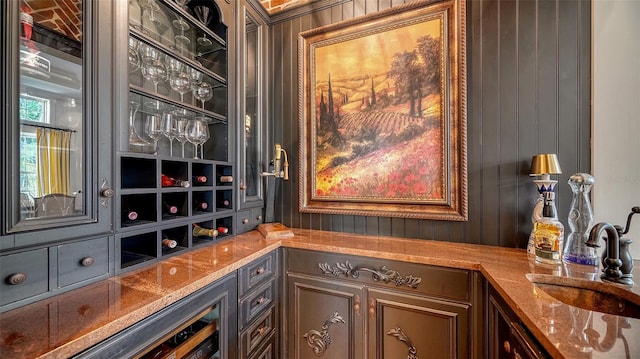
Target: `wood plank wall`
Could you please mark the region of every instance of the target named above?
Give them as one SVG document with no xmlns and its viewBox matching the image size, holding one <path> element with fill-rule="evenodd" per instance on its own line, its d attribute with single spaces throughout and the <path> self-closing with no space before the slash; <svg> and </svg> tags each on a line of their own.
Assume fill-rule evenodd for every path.
<svg viewBox="0 0 640 359">
<path fill-rule="evenodd" d="M 297 16 L 271 23 L 269 64 L 271 77 L 270 114 L 273 138 L 288 150 L 291 164 L 290 181 L 278 181 L 275 219 L 289 226 L 344 232 L 524 248 L 531 228 L 530 217 L 537 193 L 528 172 L 531 156 L 540 153 L 557 153 L 563 170 L 557 189 L 558 214 L 568 231 L 567 220 L 572 194 L 566 182 L 572 173 L 590 171 L 590 58 L 591 4 L 589 0 L 469 0 L 467 4 L 468 148 L 469 222 L 454 222 L 412 219 L 299 213 L 298 208 L 298 151 L 297 36 L 299 32 L 374 12 L 404 3 L 398 0 L 357 0 L 342 3 L 304 15 Z"/>
</svg>

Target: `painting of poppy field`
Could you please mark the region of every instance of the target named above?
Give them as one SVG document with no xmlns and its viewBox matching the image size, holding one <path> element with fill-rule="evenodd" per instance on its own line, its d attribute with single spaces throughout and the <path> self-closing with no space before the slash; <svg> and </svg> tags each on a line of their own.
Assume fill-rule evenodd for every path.
<svg viewBox="0 0 640 359">
<path fill-rule="evenodd" d="M 335 204 L 335 208 L 359 208 L 348 204 L 368 203 L 368 209 L 375 210 L 373 206 L 400 204 L 450 206 L 453 198 L 450 171 L 452 167 L 451 144 L 459 145 L 457 132 L 452 144 L 451 129 L 458 130 L 458 123 L 452 123 L 449 111 L 451 98 L 451 70 L 450 53 L 452 49 L 449 37 L 450 12 L 438 10 L 430 12 L 421 9 L 422 17 L 406 17 L 399 23 L 395 20 L 374 30 L 368 27 L 360 33 L 351 33 L 346 29 L 338 29 L 336 38 L 324 33 L 306 50 L 310 52 L 304 60 L 311 66 L 303 82 L 307 85 L 308 118 L 304 120 L 307 136 L 303 138 L 308 153 L 300 156 L 307 159 L 302 179 L 307 187 L 305 199 L 320 204 Z M 454 165 L 458 164 L 459 157 L 453 156 Z M 307 43 L 314 41 L 312 35 Z"/>
</svg>

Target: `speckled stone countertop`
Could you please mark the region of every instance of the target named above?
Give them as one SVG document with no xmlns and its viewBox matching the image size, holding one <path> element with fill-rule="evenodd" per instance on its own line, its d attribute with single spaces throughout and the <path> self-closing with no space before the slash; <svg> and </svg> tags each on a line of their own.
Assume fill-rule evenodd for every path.
<svg viewBox="0 0 640 359">
<path fill-rule="evenodd" d="M 433 241 L 364 236 L 334 232 L 294 229 L 295 238 L 276 240 L 265 240 L 256 230 L 224 241 L 169 258 L 160 262 L 19 308 L 0 314 L 0 358 L 61 358 L 71 356 L 106 339 L 112 335 L 279 247 L 289 247 L 372 257 L 480 271 L 494 287 L 553 358 L 640 358 L 640 319 L 609 315 L 582 309 L 564 304 L 540 290 L 526 278 L 526 273 L 558 274 L 558 269 L 538 265 L 528 259 L 525 250 L 498 247 Z M 595 275 L 583 266 L 566 265 L 559 269 L 562 276 L 586 277 Z M 640 296 L 640 263 L 636 262 L 636 285 L 629 290 Z"/>
</svg>

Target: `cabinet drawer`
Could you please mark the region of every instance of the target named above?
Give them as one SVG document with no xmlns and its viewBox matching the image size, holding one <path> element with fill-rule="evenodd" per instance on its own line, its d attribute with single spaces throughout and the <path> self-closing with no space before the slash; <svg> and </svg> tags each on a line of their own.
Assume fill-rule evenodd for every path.
<svg viewBox="0 0 640 359">
<path fill-rule="evenodd" d="M 237 224 L 236 228 L 238 233 L 243 233 L 254 229 L 263 222 L 262 212 L 262 208 L 253 208 L 255 209 L 246 210 L 238 212 L 236 216 Z"/>
<path fill-rule="evenodd" d="M 108 238 L 103 237 L 90 240 L 62 245 L 58 246 L 58 286 L 63 287 L 109 273 L 109 257 Z"/>
<path fill-rule="evenodd" d="M 251 293 L 240 301 L 240 317 L 241 329 L 243 328 L 267 308 L 275 301 L 276 293 L 275 280 L 273 279 L 268 282 Z"/>
<path fill-rule="evenodd" d="M 387 287 L 435 296 L 443 298 L 467 302 L 471 302 L 471 289 L 472 272 L 467 270 L 403 262 L 373 258 L 294 249 L 287 249 L 288 271 L 313 275 L 320 275 Z"/>
<path fill-rule="evenodd" d="M 277 358 L 277 348 L 276 344 L 277 336 L 275 330 L 272 335 L 266 340 L 264 342 L 261 347 L 254 352 L 250 354 L 249 359 L 273 359 Z"/>
<path fill-rule="evenodd" d="M 48 276 L 49 272 L 48 249 L 44 248 L 25 252 L 7 255 L 0 258 L 0 275 L 2 279 L 0 286 L 0 306 L 43 293 L 47 292 L 49 288 Z"/>
<path fill-rule="evenodd" d="M 240 296 L 264 282 L 275 276 L 277 268 L 277 251 L 274 251 L 256 260 L 242 268 L 239 280 L 239 294 Z"/>
<path fill-rule="evenodd" d="M 262 315 L 251 325 L 244 331 L 241 332 L 241 358 L 245 358 L 264 342 L 275 330 L 276 322 L 275 309 L 273 306 Z"/>
</svg>

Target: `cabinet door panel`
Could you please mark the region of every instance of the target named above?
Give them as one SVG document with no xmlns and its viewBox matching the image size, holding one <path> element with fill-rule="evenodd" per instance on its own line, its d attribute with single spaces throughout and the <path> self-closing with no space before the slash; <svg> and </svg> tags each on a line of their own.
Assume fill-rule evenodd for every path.
<svg viewBox="0 0 640 359">
<path fill-rule="evenodd" d="M 369 303 L 368 342 L 370 353 L 376 353 L 376 358 L 385 358 L 389 359 L 407 358 L 411 352 L 419 358 L 469 358 L 468 337 L 470 305 L 449 302 L 402 293 L 383 290 L 371 289 L 368 292 Z"/>
<path fill-rule="evenodd" d="M 291 358 L 339 358 L 343 359 L 354 358 L 364 358 L 364 309 L 361 304 L 363 299 L 363 287 L 329 280 L 319 279 L 302 275 L 289 274 L 288 279 L 289 302 L 287 311 L 289 335 L 289 352 Z"/>
</svg>

